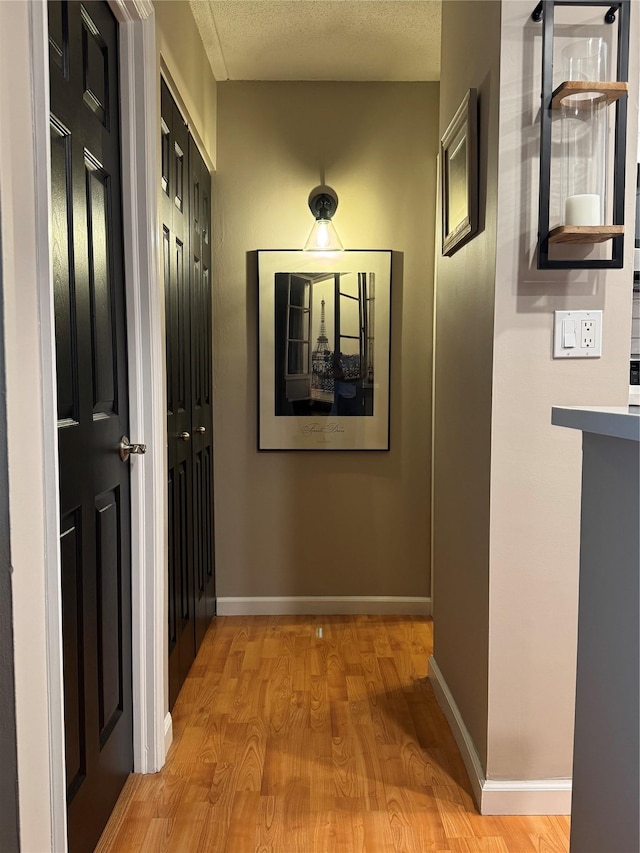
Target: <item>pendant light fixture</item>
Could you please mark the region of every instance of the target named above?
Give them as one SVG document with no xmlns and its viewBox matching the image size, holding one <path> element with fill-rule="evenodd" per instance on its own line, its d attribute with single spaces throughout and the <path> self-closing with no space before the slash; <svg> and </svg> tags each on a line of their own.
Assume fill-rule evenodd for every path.
<svg viewBox="0 0 640 853">
<path fill-rule="evenodd" d="M 333 189 L 324 185 L 315 188 L 310 194 L 308 201 L 308 205 L 316 220 L 304 246 L 304 251 L 326 252 L 343 251 L 344 247 L 331 220 L 338 206 L 338 197 Z"/>
</svg>

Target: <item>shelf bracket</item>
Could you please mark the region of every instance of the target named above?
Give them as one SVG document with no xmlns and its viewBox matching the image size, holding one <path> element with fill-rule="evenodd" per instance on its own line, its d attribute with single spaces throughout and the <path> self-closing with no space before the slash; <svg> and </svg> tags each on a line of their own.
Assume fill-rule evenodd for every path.
<svg viewBox="0 0 640 853">
<path fill-rule="evenodd" d="M 542 21 L 544 16 L 543 1 L 540 0 L 531 14 L 531 18 L 534 22 L 538 23 Z M 618 5 L 612 5 L 605 14 L 604 21 L 605 23 L 610 25 L 615 23 L 616 17 L 619 7 Z M 589 5 L 587 2 L 583 5 Z"/>
<path fill-rule="evenodd" d="M 608 10 L 605 15 L 604 20 L 606 24 L 611 24 L 615 23 L 616 18 L 616 14 L 618 10 L 618 6 L 611 6 Z"/>
</svg>

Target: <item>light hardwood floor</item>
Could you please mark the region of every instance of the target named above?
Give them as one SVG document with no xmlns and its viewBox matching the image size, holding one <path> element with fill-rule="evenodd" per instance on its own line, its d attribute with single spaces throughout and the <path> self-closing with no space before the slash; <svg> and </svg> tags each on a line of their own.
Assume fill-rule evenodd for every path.
<svg viewBox="0 0 640 853">
<path fill-rule="evenodd" d="M 98 847 L 99 853 L 180 851 L 307 853 L 534 853 L 564 853 L 568 850 L 569 820 L 564 817 L 481 817 L 475 810 L 465 769 L 451 733 L 426 678 L 428 657 L 432 648 L 432 625 L 429 619 L 414 617 L 218 617 L 212 624 L 173 711 L 174 740 L 164 770 L 152 776 L 131 775 Z"/>
</svg>

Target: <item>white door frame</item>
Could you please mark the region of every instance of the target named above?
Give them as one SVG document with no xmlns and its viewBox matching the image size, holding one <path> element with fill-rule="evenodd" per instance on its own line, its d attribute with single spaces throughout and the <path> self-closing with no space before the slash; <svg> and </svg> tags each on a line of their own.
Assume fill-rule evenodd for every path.
<svg viewBox="0 0 640 853">
<path fill-rule="evenodd" d="M 160 285 L 158 241 L 158 197 L 159 173 L 157 152 L 159 143 L 158 87 L 154 14 L 151 0 L 108 0 L 120 24 L 120 61 L 123 185 L 123 213 L 129 373 L 130 427 L 132 441 L 146 441 L 148 448 L 143 465 L 131 467 L 132 532 L 132 576 L 134 768 L 137 772 L 156 772 L 164 765 L 167 710 L 167 643 L 165 502 L 166 498 L 166 423 L 163 289 Z"/>
<path fill-rule="evenodd" d="M 66 794 L 64 744 L 62 652 L 54 306 L 51 282 L 49 95 L 47 9 L 45 0 L 0 4 L 0 20 L 9 45 L 0 61 L 0 200 L 3 210 L 2 251 L 5 291 L 8 461 L 14 605 L 14 630 L 21 846 L 26 850 L 66 851 Z M 153 6 L 150 0 L 108 0 L 120 26 L 120 51 L 124 235 L 130 401 L 130 438 L 148 443 L 148 454 L 131 465 L 134 771 L 155 772 L 165 761 L 166 668 L 165 569 L 165 468 L 163 295 L 158 273 L 157 200 L 158 92 Z"/>
</svg>

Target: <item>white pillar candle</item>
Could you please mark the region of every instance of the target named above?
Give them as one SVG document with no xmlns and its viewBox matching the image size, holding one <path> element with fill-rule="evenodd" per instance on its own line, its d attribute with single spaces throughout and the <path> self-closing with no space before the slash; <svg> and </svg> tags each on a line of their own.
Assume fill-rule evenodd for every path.
<svg viewBox="0 0 640 853">
<path fill-rule="evenodd" d="M 574 226 L 596 226 L 602 224 L 601 217 L 601 199 L 599 194 L 575 194 L 567 197 L 565 203 L 565 225 Z"/>
</svg>

